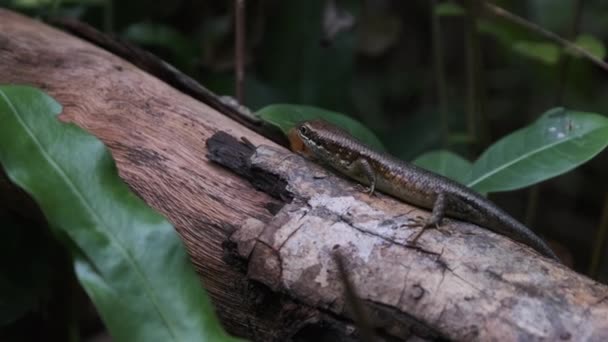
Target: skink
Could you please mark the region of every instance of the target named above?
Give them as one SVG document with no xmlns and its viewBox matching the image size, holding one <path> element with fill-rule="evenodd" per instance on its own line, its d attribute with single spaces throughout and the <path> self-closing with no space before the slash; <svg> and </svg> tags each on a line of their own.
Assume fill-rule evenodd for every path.
<svg viewBox="0 0 608 342">
<path fill-rule="evenodd" d="M 356 139 L 345 131 L 322 120 L 313 120 L 298 124 L 288 135 L 293 151 L 326 164 L 340 173 L 368 186 L 367 192 L 371 194 L 377 190 L 416 206 L 432 210 L 432 214 L 427 220 L 418 223 L 422 228 L 412 241 L 413 244 L 426 228 L 439 226 L 444 216 L 460 219 L 491 230 L 525 244 L 546 256 L 558 261 L 557 257 L 544 241 L 536 235 L 528 228 L 478 193 L 449 179 L 400 160 L 388 154 L 376 151 Z"/>
</svg>

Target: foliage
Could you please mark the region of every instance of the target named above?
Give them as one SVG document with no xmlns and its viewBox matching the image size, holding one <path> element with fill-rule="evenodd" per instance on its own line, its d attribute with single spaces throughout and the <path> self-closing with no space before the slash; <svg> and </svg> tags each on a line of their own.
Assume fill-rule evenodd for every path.
<svg viewBox="0 0 608 342">
<path fill-rule="evenodd" d="M 223 331 L 175 230 L 166 220 L 133 194 L 118 176 L 113 160 L 102 143 L 73 124 L 62 124 L 56 118 L 62 107 L 53 99 L 36 89 L 23 86 L 0 86 L 0 162 L 10 180 L 25 190 L 39 205 L 53 233 L 71 253 L 75 275 L 94 303 L 113 337 L 119 341 L 231 341 Z M 4 249 L 17 241 L 3 240 Z"/>
<path fill-rule="evenodd" d="M 580 165 L 599 153 L 608 145 L 608 119 L 598 114 L 577 112 L 559 108 L 546 111 L 535 123 L 514 132 L 494 143 L 473 163 L 451 152 L 443 150 L 430 152 L 418 157 L 413 163 L 464 184 L 482 193 L 513 190 L 532 185 L 564 173 Z M 272 105 L 259 111 L 258 115 L 265 121 L 276 125 L 286 133 L 298 122 L 318 118 L 322 118 L 346 129 L 360 140 L 373 146 L 378 143 L 374 135 L 357 122 L 341 114 L 327 111 L 312 107 L 291 105 Z"/>
<path fill-rule="evenodd" d="M 560 108 L 556 108 L 547 112 L 538 120 L 531 125 L 516 131 L 499 140 L 489 147 L 474 163 L 467 181 L 467 185 L 483 193 L 518 189 L 527 186 L 540 182 L 568 171 L 585 162 L 603 150 L 608 144 L 608 118 L 596 114 L 571 111 Z"/>
<path fill-rule="evenodd" d="M 466 184 L 468 180 L 471 171 L 472 163 L 460 156 L 452 152 L 445 150 L 434 150 L 426 153 L 416 158 L 412 163 L 428 170 L 449 178 L 462 184 Z"/>
</svg>

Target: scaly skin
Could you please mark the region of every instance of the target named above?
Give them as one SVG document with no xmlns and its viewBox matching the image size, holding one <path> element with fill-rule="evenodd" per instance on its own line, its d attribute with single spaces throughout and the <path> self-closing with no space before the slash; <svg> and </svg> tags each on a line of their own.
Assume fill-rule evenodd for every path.
<svg viewBox="0 0 608 342">
<path fill-rule="evenodd" d="M 378 190 L 414 205 L 432 210 L 432 214 L 429 219 L 421 224 L 423 228 L 411 242 L 415 242 L 425 228 L 439 225 L 444 215 L 466 221 L 484 227 L 528 245 L 540 253 L 555 260 L 560 261 L 547 244 L 530 230 L 484 197 L 472 190 L 451 180 L 395 158 L 387 154 L 373 150 L 344 131 L 322 120 L 316 120 L 301 123 L 290 132 L 289 138 L 294 151 L 316 160 L 359 182 L 369 186 L 368 193 Z"/>
</svg>

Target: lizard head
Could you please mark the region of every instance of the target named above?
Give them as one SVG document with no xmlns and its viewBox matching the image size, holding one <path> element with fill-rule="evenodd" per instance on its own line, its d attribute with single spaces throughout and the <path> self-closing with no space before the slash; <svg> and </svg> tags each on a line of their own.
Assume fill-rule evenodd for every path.
<svg viewBox="0 0 608 342">
<path fill-rule="evenodd" d="M 311 122 L 306 120 L 306 122 L 302 122 L 292 128 L 288 133 L 288 137 L 292 151 L 310 158 L 310 157 L 314 157 L 314 153 L 312 150 L 313 138 L 310 136 L 313 131 L 311 127 L 310 128 Z"/>
<path fill-rule="evenodd" d="M 340 137 L 349 137 L 347 133 L 323 120 L 317 119 L 315 120 L 305 121 L 298 124 L 289 132 L 288 136 L 292 151 L 313 159 L 330 155 L 338 151 L 340 144 Z"/>
</svg>

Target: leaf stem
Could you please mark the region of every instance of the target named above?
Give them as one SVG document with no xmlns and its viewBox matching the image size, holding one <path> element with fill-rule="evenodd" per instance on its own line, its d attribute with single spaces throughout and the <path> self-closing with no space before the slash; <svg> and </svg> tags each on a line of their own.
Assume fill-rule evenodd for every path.
<svg viewBox="0 0 608 342">
<path fill-rule="evenodd" d="M 359 330 L 361 341 L 368 342 L 376 341 L 377 340 L 373 332 L 372 325 L 371 326 L 369 315 L 366 311 L 361 299 L 357 294 L 355 286 L 349 277 L 344 258 L 339 251 L 336 251 L 331 253 L 337 268 L 339 277 L 342 282 L 347 307 L 353 314 L 356 326 Z"/>
<path fill-rule="evenodd" d="M 559 77 L 557 93 L 556 98 L 556 106 L 562 105 L 563 99 L 563 94 L 567 78 L 569 66 L 571 59 L 570 55 L 566 54 L 562 54 L 559 65 Z M 575 0 L 574 6 L 574 10 L 568 36 L 569 39 L 575 39 L 576 35 L 578 34 L 584 0 Z"/>
<path fill-rule="evenodd" d="M 477 19 L 480 5 L 479 0 L 466 0 L 467 14 L 465 20 L 465 44 L 466 56 L 467 88 L 468 92 L 467 97 L 467 127 L 474 144 L 484 146 L 487 141 L 487 120 L 483 113 L 483 95 L 482 74 L 483 70 L 481 56 L 480 42 L 477 27 Z"/>
<path fill-rule="evenodd" d="M 439 15 L 437 15 L 435 9 L 438 2 L 437 0 L 430 1 L 431 9 L 432 44 L 433 50 L 435 73 L 437 92 L 438 97 L 441 128 L 441 138 L 443 146 L 447 148 L 449 145 L 449 128 L 448 115 L 447 92 L 447 86 L 445 76 L 443 57 L 443 52 L 441 36 L 441 24 Z"/>
<path fill-rule="evenodd" d="M 104 29 L 105 33 L 112 33 L 114 28 L 114 6 L 113 1 L 115 0 L 106 0 L 105 2 L 103 15 Z"/>
<path fill-rule="evenodd" d="M 603 249 L 606 239 L 608 235 L 608 191 L 606 195 L 600 221 L 594 241 L 593 251 L 591 260 L 590 265 L 588 271 L 588 275 L 593 278 L 597 277 Z"/>
<path fill-rule="evenodd" d="M 493 16 L 498 17 L 536 33 L 543 37 L 560 45 L 565 48 L 570 49 L 578 53 L 606 71 L 608 71 L 608 64 L 595 56 L 592 53 L 576 44 L 542 27 L 493 4 L 485 3 L 483 7 L 483 12 Z"/>
<path fill-rule="evenodd" d="M 470 8 L 471 0 L 467 0 L 466 4 L 467 6 L 467 14 L 465 20 L 465 51 L 466 55 L 465 60 L 466 65 L 467 105 L 466 103 L 467 113 L 467 127 L 469 135 L 470 135 L 475 143 L 477 141 L 476 112 L 476 91 L 474 79 L 474 66 L 475 62 L 473 50 L 474 30 L 474 20 Z"/>
<path fill-rule="evenodd" d="M 540 184 L 536 184 L 529 190 L 528 204 L 526 210 L 526 215 L 525 224 L 528 226 L 533 226 L 535 221 L 538 208 L 538 202 L 540 199 Z M 559 67 L 559 77 L 557 93 L 555 103 L 556 101 L 556 107 L 562 105 L 563 99 L 563 92 L 567 78 L 567 74 L 569 63 L 571 59 L 569 55 L 563 54 L 560 60 Z M 568 39 L 574 39 L 579 30 L 582 8 L 584 0 L 575 0 L 574 11 L 568 35 Z"/>
<path fill-rule="evenodd" d="M 245 66 L 245 0 L 235 0 L 235 92 L 238 103 L 243 105 L 245 96 L 244 92 L 245 72 L 244 70 Z"/>
<path fill-rule="evenodd" d="M 540 197 L 540 184 L 536 184 L 529 190 L 526 211 L 525 217 L 524 224 L 529 227 L 533 226 L 536 220 L 536 216 L 538 209 L 538 205 Z"/>
</svg>

